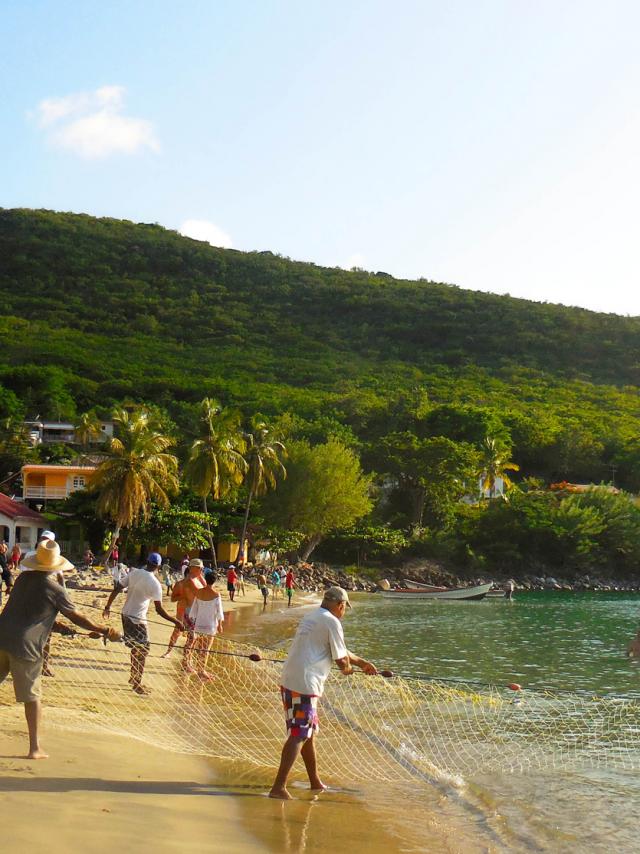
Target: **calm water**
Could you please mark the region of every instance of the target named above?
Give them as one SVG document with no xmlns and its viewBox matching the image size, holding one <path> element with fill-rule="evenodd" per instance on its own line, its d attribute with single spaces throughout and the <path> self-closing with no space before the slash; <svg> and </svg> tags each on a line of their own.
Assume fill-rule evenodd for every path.
<svg viewBox="0 0 640 854">
<path fill-rule="evenodd" d="M 377 596 L 358 595 L 344 623 L 348 645 L 354 651 L 402 674 L 478 681 L 499 686 L 514 681 L 531 690 L 640 698 L 640 667 L 625 656 L 626 647 L 640 623 L 640 594 L 520 593 L 512 603 L 497 599 L 479 602 L 389 601 Z M 560 756 L 557 768 L 541 772 L 484 774 L 481 767 L 464 781 L 463 794 L 480 807 L 480 814 L 457 807 L 458 792 L 441 800 L 443 819 L 451 821 L 452 851 L 486 850 L 572 852 L 634 852 L 640 850 L 640 773 L 604 768 L 577 772 L 565 769 Z M 269 608 L 261 619 L 260 638 L 255 638 L 255 622 L 250 630 L 237 625 L 238 632 L 271 646 L 287 643 L 302 612 L 295 608 L 283 622 L 283 614 Z M 407 793 L 406 819 L 416 826 L 420 791 Z M 401 845 L 398 850 L 430 850 Z"/>
</svg>

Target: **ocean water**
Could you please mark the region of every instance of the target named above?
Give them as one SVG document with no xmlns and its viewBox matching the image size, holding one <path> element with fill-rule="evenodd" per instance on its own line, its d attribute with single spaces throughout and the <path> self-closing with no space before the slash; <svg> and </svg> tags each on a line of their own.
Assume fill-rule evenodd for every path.
<svg viewBox="0 0 640 854">
<path fill-rule="evenodd" d="M 520 593 L 514 601 L 486 600 L 480 602 L 390 601 L 374 595 L 354 596 L 354 608 L 343 621 L 349 649 L 401 675 L 460 681 L 483 689 L 485 685 L 503 686 L 514 681 L 539 696 L 542 692 L 576 698 L 576 711 L 557 723 L 569 732 L 580 729 L 580 704 L 595 696 L 640 702 L 640 666 L 626 657 L 626 647 L 640 623 L 640 594 Z M 495 768 L 496 756 L 490 756 L 492 767 L 465 768 L 456 785 L 447 786 L 445 773 L 435 792 L 418 785 L 392 796 L 395 804 L 401 796 L 403 809 L 388 809 L 388 828 L 398 840 L 398 851 L 436 850 L 429 843 L 429 829 L 437 824 L 440 837 L 449 840 L 443 850 L 462 851 L 634 852 L 640 850 L 640 772 L 621 770 L 609 745 L 610 732 L 588 734 L 599 741 L 600 766 L 593 768 L 572 767 L 570 752 L 555 751 L 545 768 L 522 771 Z M 298 607 L 288 614 L 269 608 L 262 617 L 258 636 L 239 622 L 235 633 L 271 646 L 286 645 L 302 612 Z M 523 757 L 532 746 L 523 740 Z M 370 799 L 375 789 L 364 790 L 363 795 Z M 385 805 L 377 803 L 377 821 Z"/>
</svg>

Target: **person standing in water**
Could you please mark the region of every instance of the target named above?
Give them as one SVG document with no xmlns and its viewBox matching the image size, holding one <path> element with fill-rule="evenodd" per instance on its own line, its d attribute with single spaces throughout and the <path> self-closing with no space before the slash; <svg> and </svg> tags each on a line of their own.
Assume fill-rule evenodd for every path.
<svg viewBox="0 0 640 854">
<path fill-rule="evenodd" d="M 350 653 L 346 647 L 341 623 L 347 607 L 351 607 L 346 591 L 339 587 L 331 587 L 325 591 L 320 607 L 310 612 L 301 620 L 282 670 L 280 691 L 284 707 L 288 736 L 282 749 L 280 766 L 268 797 L 283 799 L 292 799 L 286 787 L 288 776 L 299 754 L 302 755 L 312 791 L 321 791 L 326 788 L 318 776 L 314 737 L 319 728 L 317 706 L 334 661 L 345 677 L 354 672 L 354 665 L 368 675 L 377 675 L 377 669 L 373 664 Z"/>
</svg>

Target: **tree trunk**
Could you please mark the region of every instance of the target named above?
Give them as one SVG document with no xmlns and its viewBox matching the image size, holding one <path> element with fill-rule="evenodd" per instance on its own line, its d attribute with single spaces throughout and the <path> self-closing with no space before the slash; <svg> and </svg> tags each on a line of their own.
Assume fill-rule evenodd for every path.
<svg viewBox="0 0 640 854">
<path fill-rule="evenodd" d="M 204 512 L 207 518 L 207 529 L 212 559 L 212 563 L 214 570 L 218 571 L 217 559 L 208 513 L 207 500 L 207 496 L 203 496 L 203 504 Z"/>
<path fill-rule="evenodd" d="M 239 550 L 238 557 L 238 562 L 244 562 L 244 546 L 245 542 L 251 503 L 253 496 L 253 491 L 249 490 L 246 509 L 244 518 Z"/>
<path fill-rule="evenodd" d="M 322 540 L 323 536 L 322 534 L 314 534 L 305 544 L 302 550 L 301 557 L 302 561 L 307 561 L 312 552 Z"/>
<path fill-rule="evenodd" d="M 119 537 L 121 529 L 121 525 L 119 523 L 115 525 L 110 544 L 102 559 L 104 565 L 106 568 L 108 560 L 111 556 L 113 550 Z"/>
</svg>

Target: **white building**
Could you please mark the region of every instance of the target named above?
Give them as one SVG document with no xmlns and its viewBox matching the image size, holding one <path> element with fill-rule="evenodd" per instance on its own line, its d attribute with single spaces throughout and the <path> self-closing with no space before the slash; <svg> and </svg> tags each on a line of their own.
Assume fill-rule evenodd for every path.
<svg viewBox="0 0 640 854">
<path fill-rule="evenodd" d="M 42 444 L 60 443 L 71 444 L 78 444 L 75 425 L 70 422 L 50 422 L 37 420 L 35 421 L 26 421 L 25 424 L 29 430 L 31 445 L 36 446 Z M 100 422 L 102 434 L 89 444 L 102 444 L 108 439 L 113 437 L 113 422 L 104 421 Z"/>
<path fill-rule="evenodd" d="M 48 526 L 43 516 L 23 503 L 14 501 L 4 494 L 0 494 L 0 539 L 7 543 L 10 550 L 17 542 L 23 553 L 35 548 L 39 532 Z"/>
</svg>

